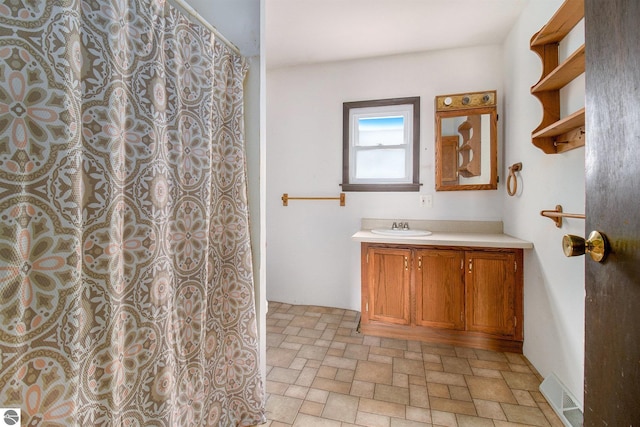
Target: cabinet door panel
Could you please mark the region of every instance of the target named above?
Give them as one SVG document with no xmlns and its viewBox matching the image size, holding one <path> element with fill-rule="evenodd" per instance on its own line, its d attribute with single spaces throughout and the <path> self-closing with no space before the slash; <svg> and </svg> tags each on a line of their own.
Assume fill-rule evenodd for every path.
<svg viewBox="0 0 640 427">
<path fill-rule="evenodd" d="M 416 324 L 426 326 L 460 330 L 464 329 L 464 295 L 465 291 L 463 266 L 464 252 L 453 250 L 421 250 L 417 252 L 416 293 Z"/>
<path fill-rule="evenodd" d="M 474 251 L 467 253 L 467 330 L 505 336 L 515 336 L 515 308 L 514 304 L 515 280 L 515 255 L 511 253 L 497 253 Z"/>
<path fill-rule="evenodd" d="M 371 248 L 368 253 L 369 279 L 369 299 L 368 309 L 369 319 L 398 324 L 410 324 L 409 300 L 410 282 L 409 264 L 411 251 L 402 249 Z"/>
</svg>

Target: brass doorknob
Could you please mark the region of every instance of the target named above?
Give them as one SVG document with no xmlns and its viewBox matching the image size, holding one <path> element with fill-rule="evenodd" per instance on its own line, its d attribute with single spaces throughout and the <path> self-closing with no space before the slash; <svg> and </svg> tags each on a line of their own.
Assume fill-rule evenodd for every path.
<svg viewBox="0 0 640 427">
<path fill-rule="evenodd" d="M 579 236 L 571 235 L 565 235 L 562 241 L 563 251 L 566 257 L 570 257 L 582 255 L 588 253 L 593 260 L 597 262 L 602 262 L 606 257 L 609 251 L 609 245 L 605 236 L 598 231 L 592 231 L 587 240 Z"/>
</svg>

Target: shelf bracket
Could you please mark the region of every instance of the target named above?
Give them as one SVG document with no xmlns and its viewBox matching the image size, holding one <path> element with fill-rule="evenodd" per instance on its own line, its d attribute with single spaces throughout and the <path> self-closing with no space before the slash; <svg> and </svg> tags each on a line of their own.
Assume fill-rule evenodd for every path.
<svg viewBox="0 0 640 427">
<path fill-rule="evenodd" d="M 567 144 L 567 148 L 570 147 L 577 147 L 585 145 L 585 127 L 581 125 L 581 127 L 565 133 L 554 138 L 553 146 L 557 147 L 561 144 Z"/>
</svg>

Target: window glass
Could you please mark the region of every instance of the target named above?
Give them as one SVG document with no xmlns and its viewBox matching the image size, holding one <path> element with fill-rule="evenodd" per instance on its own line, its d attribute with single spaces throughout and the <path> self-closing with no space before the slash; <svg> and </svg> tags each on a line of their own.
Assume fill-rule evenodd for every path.
<svg viewBox="0 0 640 427">
<path fill-rule="evenodd" d="M 360 151 L 356 153 L 356 161 L 355 170 L 356 180 L 367 180 L 385 182 L 402 180 L 400 181 L 406 181 L 406 155 L 405 150 L 397 149 L 386 149 L 382 150 L 374 150 Z"/>
<path fill-rule="evenodd" d="M 403 116 L 383 116 L 381 117 L 366 117 L 358 119 L 358 141 L 355 143 L 360 146 L 400 145 L 406 142 L 404 133 L 405 121 Z"/>
</svg>

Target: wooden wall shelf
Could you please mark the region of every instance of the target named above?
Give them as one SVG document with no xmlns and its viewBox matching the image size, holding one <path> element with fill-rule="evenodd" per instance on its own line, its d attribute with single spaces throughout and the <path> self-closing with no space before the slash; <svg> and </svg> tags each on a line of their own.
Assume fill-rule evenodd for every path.
<svg viewBox="0 0 640 427">
<path fill-rule="evenodd" d="M 565 61 L 552 71 L 536 85 L 532 87 L 531 92 L 534 93 L 559 89 L 563 87 L 584 72 L 585 68 L 585 46 L 584 44 L 579 48 L 568 58 Z"/>
<path fill-rule="evenodd" d="M 553 123 L 546 127 L 532 134 L 532 140 L 541 143 L 546 147 L 554 147 L 554 153 L 560 153 L 585 145 L 585 109 L 583 108 L 570 115 Z"/>
<path fill-rule="evenodd" d="M 584 16 L 584 0 L 567 0 L 558 10 L 543 28 L 543 29 L 534 35 L 531 41 L 531 46 L 540 46 L 559 42 L 571 31 Z"/>
<path fill-rule="evenodd" d="M 542 62 L 543 69 L 540 81 L 531 88 L 531 93 L 539 99 L 543 108 L 543 115 L 541 123 L 532 133 L 532 143 L 546 153 L 551 154 L 559 153 L 583 146 L 585 142 L 585 112 L 584 107 L 564 118 L 560 118 L 560 90 L 566 85 L 584 72 L 585 68 L 585 46 L 583 45 L 574 52 L 563 62 L 559 64 L 558 45 L 584 16 L 584 0 L 566 0 L 543 28 L 532 37 L 530 44 L 531 50 L 538 54 Z"/>
</svg>

